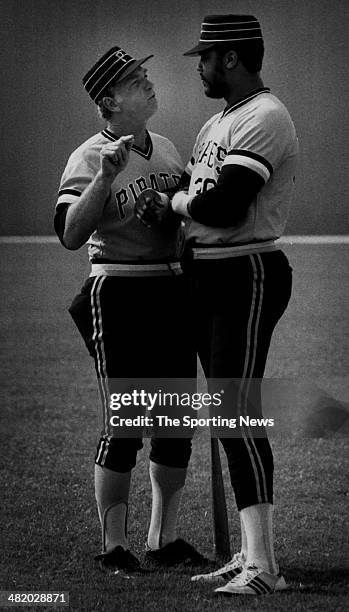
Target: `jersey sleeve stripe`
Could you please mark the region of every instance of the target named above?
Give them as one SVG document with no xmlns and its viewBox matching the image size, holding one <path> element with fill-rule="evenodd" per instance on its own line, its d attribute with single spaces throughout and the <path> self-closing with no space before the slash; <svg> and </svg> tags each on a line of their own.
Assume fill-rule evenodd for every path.
<svg viewBox="0 0 349 612">
<path fill-rule="evenodd" d="M 239 165 L 249 169 L 257 173 L 263 179 L 266 184 L 270 177 L 270 173 L 264 165 L 257 161 L 247 157 L 235 155 L 233 156 L 227 156 L 224 161 L 223 166 L 232 165 Z"/>
<path fill-rule="evenodd" d="M 81 193 L 81 191 L 74 189 L 62 188 L 64 189 L 59 190 L 58 196 L 65 195 L 71 195 L 75 196 L 80 197 Z"/>
<path fill-rule="evenodd" d="M 233 149 L 229 151 L 227 155 L 234 155 L 245 156 L 254 159 L 264 165 L 268 170 L 271 175 L 273 172 L 273 168 L 269 161 L 267 160 L 262 156 L 254 152 L 248 150 L 238 149 Z"/>
<path fill-rule="evenodd" d="M 257 154 L 247 151 L 237 150 L 233 150 L 228 152 L 223 165 L 233 164 L 240 165 L 247 167 L 252 170 L 258 173 L 264 180 L 266 182 L 268 181 L 273 172 L 273 168 L 271 164 L 261 156 Z"/>
<path fill-rule="evenodd" d="M 64 204 L 68 204 L 69 205 L 74 203 L 78 200 L 80 196 L 76 195 L 68 194 L 60 194 L 57 200 L 57 207 L 60 205 Z"/>
</svg>

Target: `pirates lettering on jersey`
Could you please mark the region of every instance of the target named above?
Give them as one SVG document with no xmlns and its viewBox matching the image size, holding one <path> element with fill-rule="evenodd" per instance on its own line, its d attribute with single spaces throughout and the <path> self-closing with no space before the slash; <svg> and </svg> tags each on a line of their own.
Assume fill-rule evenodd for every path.
<svg viewBox="0 0 349 612">
<path fill-rule="evenodd" d="M 228 151 L 223 147 L 219 144 L 214 141 L 210 140 L 207 142 L 203 142 L 200 147 L 198 153 L 197 160 L 193 160 L 193 164 L 203 164 L 210 168 L 210 169 L 214 168 L 215 172 L 219 173 L 223 162 Z"/>
<path fill-rule="evenodd" d="M 192 181 L 195 187 L 195 194 L 200 194 L 216 186 L 218 177 L 221 171 L 221 167 L 228 152 L 223 146 L 212 140 L 209 140 L 204 142 L 200 145 L 197 156 L 197 160 L 193 157 L 191 161 L 192 165 L 196 164 L 196 169 L 200 174 L 200 165 L 204 167 L 202 171 L 203 176 L 199 176 Z M 206 176 L 207 172 L 206 168 L 208 168 L 212 171 L 210 176 Z"/>
<path fill-rule="evenodd" d="M 141 192 L 148 188 L 152 188 L 162 192 L 178 185 L 181 176 L 177 174 L 169 174 L 165 172 L 159 172 L 158 174 L 152 173 L 146 178 L 143 176 L 136 178 L 133 182 L 128 184 L 127 189 L 125 187 L 117 191 L 114 195 L 118 213 L 120 220 L 125 220 L 128 216 L 132 214 L 133 208 L 136 201 Z M 126 206 L 130 203 L 129 207 Z"/>
</svg>

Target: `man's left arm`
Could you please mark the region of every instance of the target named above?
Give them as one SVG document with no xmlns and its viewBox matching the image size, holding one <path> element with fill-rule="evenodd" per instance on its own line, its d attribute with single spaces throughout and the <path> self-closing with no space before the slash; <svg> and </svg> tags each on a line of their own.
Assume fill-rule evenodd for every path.
<svg viewBox="0 0 349 612">
<path fill-rule="evenodd" d="M 202 193 L 190 196 L 181 191 L 174 195 L 171 204 L 172 210 L 178 214 L 191 218 L 204 225 L 214 227 L 230 227 L 239 224 L 245 217 L 249 207 L 267 180 L 255 171 L 245 166 L 232 163 L 222 166 L 217 185 Z"/>
</svg>

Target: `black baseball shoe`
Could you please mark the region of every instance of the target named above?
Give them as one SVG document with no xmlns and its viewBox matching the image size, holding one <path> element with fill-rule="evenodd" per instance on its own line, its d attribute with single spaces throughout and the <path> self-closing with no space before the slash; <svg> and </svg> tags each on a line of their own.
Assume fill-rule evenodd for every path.
<svg viewBox="0 0 349 612">
<path fill-rule="evenodd" d="M 191 566 L 197 565 L 206 567 L 212 563 L 199 553 L 193 546 L 182 539 L 178 539 L 173 542 L 166 545 L 164 547 L 157 550 L 148 550 L 145 554 L 145 564 L 157 568 L 173 567 L 178 565 Z"/>
<path fill-rule="evenodd" d="M 138 572 L 141 572 L 142 570 L 139 560 L 128 550 L 119 545 L 114 548 L 110 551 L 101 553 L 95 557 L 95 561 L 99 563 L 100 568 L 112 574 L 117 574 L 120 572 L 127 574 Z"/>
</svg>

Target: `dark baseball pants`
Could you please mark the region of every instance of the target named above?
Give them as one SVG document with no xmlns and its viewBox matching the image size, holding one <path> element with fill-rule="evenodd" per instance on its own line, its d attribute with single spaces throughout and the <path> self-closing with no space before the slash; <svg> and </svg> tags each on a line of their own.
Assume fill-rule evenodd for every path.
<svg viewBox="0 0 349 612">
<path fill-rule="evenodd" d="M 284 253 L 280 250 L 216 260 L 196 260 L 186 265 L 191 280 L 196 329 L 196 343 L 202 366 L 206 377 L 213 388 L 221 386 L 220 379 L 230 380 L 224 398 L 224 413 L 236 418 L 248 415 L 254 418 L 262 416 L 261 397 L 261 385 L 272 335 L 276 325 L 286 308 L 291 294 L 292 270 Z M 266 432 L 258 428 L 258 432 L 251 427 L 243 425 L 234 432 L 234 436 L 221 438 L 228 462 L 230 475 L 238 509 L 265 502 L 273 503 L 273 455 Z"/>
<path fill-rule="evenodd" d="M 128 391 L 123 386 L 123 381 L 146 379 L 195 379 L 197 369 L 196 356 L 191 338 L 191 326 L 187 314 L 189 310 L 186 282 L 183 274 L 175 276 L 141 277 L 98 276 L 89 278 L 73 301 L 69 311 L 81 334 L 90 353 L 94 360 L 103 407 L 103 423 L 95 460 L 97 464 L 119 472 L 127 472 L 135 466 L 137 452 L 143 447 L 142 436 L 132 437 L 119 436 L 110 425 L 110 394 L 117 391 Z M 187 468 L 191 452 L 191 438 L 153 437 L 151 441 L 150 458 L 153 462 L 172 467 Z"/>
</svg>

